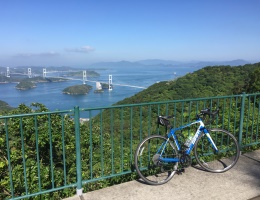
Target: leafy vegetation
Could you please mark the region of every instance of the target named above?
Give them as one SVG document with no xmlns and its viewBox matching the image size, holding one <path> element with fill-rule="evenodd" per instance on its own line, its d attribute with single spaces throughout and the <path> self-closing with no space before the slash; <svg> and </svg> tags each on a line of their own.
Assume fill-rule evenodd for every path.
<svg viewBox="0 0 260 200">
<path fill-rule="evenodd" d="M 55 185 L 58 186 L 63 184 L 63 179 L 58 177 L 63 173 L 71 174 L 67 176 L 67 183 L 74 183 L 76 178 L 75 171 L 75 134 L 70 134 L 74 132 L 74 123 L 69 118 L 69 116 L 56 114 L 50 115 L 44 114 L 46 115 L 39 115 L 36 117 L 30 116 L 22 118 L 12 118 L 4 122 L 1 120 L 0 132 L 1 136 L 0 141 L 0 151 L 1 155 L 0 160 L 0 199 L 4 199 L 11 196 L 8 166 L 8 155 L 6 151 L 8 145 L 11 150 L 9 156 L 11 160 L 12 172 L 12 180 L 15 196 L 21 196 L 25 194 L 26 183 L 30 192 L 31 193 L 38 191 L 38 183 L 40 182 L 42 191 L 53 187 L 51 170 L 55 170 Z M 45 112 L 49 110 L 44 105 L 36 103 L 32 103 L 32 108 L 22 104 L 16 109 L 12 110 L 9 114 L 14 115 L 21 113 L 27 114 L 35 112 Z M 66 145 L 66 153 L 69 155 L 64 164 L 63 157 L 62 140 Z M 4 135 L 6 134 L 4 130 L 4 124 L 8 125 L 9 138 L 7 144 Z M 45 199 L 58 199 L 55 193 L 45 195 Z M 63 121 L 65 129 L 63 131 L 61 125 Z M 67 171 L 64 172 L 64 165 L 66 163 Z M 40 170 L 40 176 L 38 176 L 38 170 Z M 51 126 L 50 122 L 55 125 Z M 26 167 L 26 175 L 24 170 Z M 67 192 L 64 189 L 64 194 Z"/>
</svg>

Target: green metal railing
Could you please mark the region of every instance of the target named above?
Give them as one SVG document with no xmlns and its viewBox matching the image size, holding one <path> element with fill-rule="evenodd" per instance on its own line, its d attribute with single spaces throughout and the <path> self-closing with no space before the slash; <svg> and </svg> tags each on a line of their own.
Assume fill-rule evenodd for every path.
<svg viewBox="0 0 260 200">
<path fill-rule="evenodd" d="M 78 195 L 82 194 L 82 188 L 85 187 L 85 193 L 90 183 L 108 184 L 103 180 L 116 181 L 112 179 L 127 174 L 132 174 L 134 170 L 133 165 L 134 153 L 138 143 L 145 137 L 152 134 L 165 134 L 165 129 L 156 125 L 156 115 L 176 115 L 172 123 L 176 127 L 191 122 L 200 110 L 205 108 L 220 109 L 219 117 L 207 126 L 224 128 L 234 134 L 239 142 L 241 150 L 254 147 L 260 144 L 259 126 L 260 104 L 260 94 L 243 94 L 238 95 L 191 99 L 135 104 L 122 105 L 94 108 L 85 108 L 81 109 L 77 107 L 71 110 L 23 114 L 0 117 L 0 151 L 1 155 L 0 164 L 0 199 L 22 199 L 31 197 L 41 199 L 52 199 L 73 195 L 75 187 Z M 195 130 L 187 129 L 187 134 Z"/>
</svg>

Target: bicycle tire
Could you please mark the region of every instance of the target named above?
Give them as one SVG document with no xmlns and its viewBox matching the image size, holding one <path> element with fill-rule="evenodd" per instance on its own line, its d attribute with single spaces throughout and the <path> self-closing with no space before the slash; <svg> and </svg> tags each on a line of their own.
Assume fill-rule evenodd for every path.
<svg viewBox="0 0 260 200">
<path fill-rule="evenodd" d="M 198 163 L 204 170 L 216 173 L 221 173 L 226 171 L 232 168 L 237 162 L 239 158 L 240 154 L 239 146 L 237 141 L 235 137 L 229 132 L 228 131 L 223 129 L 214 128 L 210 130 L 209 131 L 210 135 L 218 149 L 218 152 L 215 152 L 215 150 L 205 134 L 201 134 L 198 139 L 195 143 L 194 151 L 195 155 L 195 157 Z"/>
<path fill-rule="evenodd" d="M 135 153 L 135 167 L 138 174 L 142 179 L 144 181 L 148 184 L 153 185 L 160 185 L 165 183 L 169 181 L 174 175 L 176 171 L 178 166 L 178 162 L 174 163 L 161 163 L 159 160 L 158 148 L 162 143 L 167 141 L 167 138 L 159 135 L 153 135 L 144 139 L 138 146 Z M 178 152 L 172 142 L 169 139 L 166 145 L 163 157 L 173 158 L 178 157 Z"/>
</svg>

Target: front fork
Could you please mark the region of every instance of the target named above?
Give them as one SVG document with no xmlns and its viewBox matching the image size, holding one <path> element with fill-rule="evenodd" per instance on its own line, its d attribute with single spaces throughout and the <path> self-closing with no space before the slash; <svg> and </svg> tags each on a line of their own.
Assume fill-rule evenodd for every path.
<svg viewBox="0 0 260 200">
<path fill-rule="evenodd" d="M 215 151 L 215 153 L 219 153 L 217 152 L 219 151 L 216 145 L 210 135 L 208 130 L 206 129 L 204 129 L 204 134 L 206 135 L 208 140 L 211 144 Z"/>
</svg>

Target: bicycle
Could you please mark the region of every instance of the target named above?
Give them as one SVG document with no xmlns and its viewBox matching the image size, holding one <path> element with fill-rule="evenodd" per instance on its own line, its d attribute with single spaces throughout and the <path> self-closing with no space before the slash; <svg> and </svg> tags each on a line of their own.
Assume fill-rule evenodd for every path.
<svg viewBox="0 0 260 200">
<path fill-rule="evenodd" d="M 212 122 L 219 113 L 219 109 L 213 112 L 211 112 L 209 108 L 201 111 L 200 114 L 196 114 L 196 120 L 188 124 L 175 128 L 171 127 L 169 119 L 174 118 L 174 116 L 158 116 L 157 121 L 158 125 L 166 126 L 166 136 L 156 135 L 152 135 L 145 138 L 137 147 L 134 158 L 135 160 L 135 167 L 138 174 L 146 183 L 153 185 L 161 185 L 171 180 L 176 172 L 180 173 L 184 172 L 186 167 L 190 166 L 192 162 L 191 152 L 194 147 L 194 153 L 196 161 L 202 169 L 210 172 L 219 173 L 224 172 L 232 168 L 237 162 L 240 155 L 240 151 L 238 143 L 235 137 L 231 133 L 226 130 L 218 128 L 207 129 L 203 121 L 207 117 Z M 185 144 L 180 144 L 176 132 L 195 124 L 200 124 L 196 132 L 193 137 L 186 141 Z"/>
</svg>

